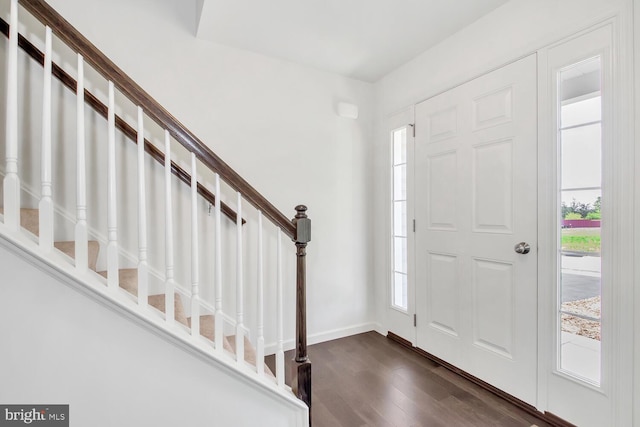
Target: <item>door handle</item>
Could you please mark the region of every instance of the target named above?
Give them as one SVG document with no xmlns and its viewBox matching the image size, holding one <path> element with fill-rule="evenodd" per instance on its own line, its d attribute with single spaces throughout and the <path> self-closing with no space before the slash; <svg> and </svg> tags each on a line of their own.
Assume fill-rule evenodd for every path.
<svg viewBox="0 0 640 427">
<path fill-rule="evenodd" d="M 517 244 L 516 244 L 514 248 L 514 250 L 516 253 L 524 255 L 529 253 L 531 248 L 529 244 L 525 242 L 521 242 Z"/>
</svg>

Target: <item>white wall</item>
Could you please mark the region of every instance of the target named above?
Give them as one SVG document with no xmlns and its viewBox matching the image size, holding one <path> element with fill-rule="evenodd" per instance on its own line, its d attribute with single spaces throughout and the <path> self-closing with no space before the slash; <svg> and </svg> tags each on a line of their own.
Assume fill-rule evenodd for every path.
<svg viewBox="0 0 640 427">
<path fill-rule="evenodd" d="M 388 136 L 387 117 L 403 108 L 412 105 L 502 65 L 512 61 L 588 26 L 614 15 L 623 4 L 625 0 L 542 0 L 536 1 L 512 0 L 442 42 L 386 76 L 375 84 L 374 154 L 373 169 L 381 172 L 374 175 L 374 188 L 387 189 L 389 180 Z M 376 294 L 376 318 L 380 325 L 381 331 L 386 332 L 386 314 L 388 302 L 389 262 L 390 257 L 388 204 L 389 195 L 381 191 L 374 193 L 373 212 L 377 213 L 373 222 L 375 230 L 387 230 L 374 234 L 374 271 Z"/>
<path fill-rule="evenodd" d="M 120 426 L 254 426 L 259 425 L 300 426 L 305 417 L 305 409 L 245 380 L 238 380 L 238 375 L 167 340 L 162 333 L 156 334 L 111 306 L 87 297 L 63 281 L 38 268 L 6 247 L 6 241 L 0 237 L 0 269 L 3 273 L 0 289 L 0 336 L 4 342 L 0 354 L 0 401 L 7 404 L 69 404 L 71 425 L 103 427 Z"/>
<path fill-rule="evenodd" d="M 371 183 L 369 176 L 373 88 L 368 84 L 194 38 L 196 3 L 173 0 L 53 1 L 48 2 L 98 47 L 283 212 L 293 218 L 295 204 L 307 204 L 313 224 L 312 240 L 308 248 L 308 330 L 311 342 L 354 332 L 371 329 L 372 307 L 370 225 Z M 292 243 L 285 242 L 287 260 L 286 338 L 293 338 L 295 284 Z M 336 116 L 335 106 L 341 100 L 360 106 L 360 117 L 355 121 Z M 120 233 L 129 252 L 136 254 L 136 227 L 123 225 L 126 229 Z M 119 205 L 129 209 L 121 217 L 135 219 L 135 191 L 130 188 Z M 164 264 L 159 236 L 152 245 L 150 258 L 162 273 Z M 255 241 L 246 241 L 246 270 L 252 270 L 255 263 Z M 246 297 L 248 326 L 256 324 L 251 310 L 255 305 L 255 294 L 249 289 Z M 157 198 L 149 211 L 154 221 L 161 223 L 162 198 Z M 75 75 L 75 64 L 72 56 L 59 50 L 67 70 Z M 188 266 L 189 242 L 185 239 L 178 251 Z M 246 278 L 248 288 L 255 287 L 255 275 L 249 271 Z M 135 182 L 133 164 L 122 173 Z M 90 82 L 104 99 L 104 84 Z M 67 122 L 74 123 L 74 114 L 69 103 Z M 249 225 L 255 224 L 255 212 L 248 211 Z M 211 270 L 211 262 L 203 260 L 201 269 Z M 187 204 L 178 214 L 188 219 Z M 31 30 L 36 39 L 41 39 L 42 30 Z M 180 273 L 189 286 L 188 269 Z M 272 264 L 266 273 L 274 278 L 275 269 Z M 225 278 L 232 281 L 236 274 L 227 271 Z M 267 343 L 274 341 L 274 335 L 268 330 Z M 205 289 L 204 294 L 211 301 L 213 293 Z M 71 130 L 66 140 L 73 143 L 73 134 Z M 212 236 L 208 225 L 203 236 Z M 273 236 L 267 238 L 267 244 L 274 245 Z M 231 194 L 226 201 L 236 205 Z M 231 308 L 235 300 L 230 296 L 228 302 Z M 270 307 L 276 303 L 268 297 Z M 228 260 L 234 250 L 230 246 Z"/>
</svg>

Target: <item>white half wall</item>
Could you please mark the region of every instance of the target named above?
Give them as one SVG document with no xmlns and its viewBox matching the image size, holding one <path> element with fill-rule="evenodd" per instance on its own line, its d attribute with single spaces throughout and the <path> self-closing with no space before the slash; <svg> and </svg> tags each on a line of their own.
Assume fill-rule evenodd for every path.
<svg viewBox="0 0 640 427">
<path fill-rule="evenodd" d="M 5 239 L 0 237 L 0 269 L 2 276 L 0 291 L 0 334 L 3 344 L 0 354 L 0 401 L 6 404 L 69 404 L 71 425 L 105 427 L 120 425 L 143 426 L 252 426 L 261 425 L 286 426 L 305 426 L 307 414 L 306 407 L 292 397 L 291 401 L 249 381 L 237 373 L 168 339 L 167 335 L 107 302 L 99 302 L 78 290 L 83 288 L 69 279 L 55 276 L 31 256 L 21 257 Z"/>
</svg>

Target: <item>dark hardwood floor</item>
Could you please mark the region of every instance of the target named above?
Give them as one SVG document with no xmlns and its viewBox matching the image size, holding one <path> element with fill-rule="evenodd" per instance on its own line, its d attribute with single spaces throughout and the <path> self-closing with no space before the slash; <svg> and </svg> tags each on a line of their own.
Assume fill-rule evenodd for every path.
<svg viewBox="0 0 640 427">
<path fill-rule="evenodd" d="M 361 334 L 315 345 L 309 347 L 309 356 L 312 362 L 312 409 L 313 427 L 397 426 L 454 427 L 463 426 L 529 427 L 533 425 L 544 427 L 550 426 L 508 402 L 395 342 L 375 332 Z M 274 357 L 267 357 L 267 363 L 274 371 Z M 287 352 L 286 360 L 289 365 L 293 352 Z M 289 384 L 289 368 L 286 382 Z"/>
</svg>

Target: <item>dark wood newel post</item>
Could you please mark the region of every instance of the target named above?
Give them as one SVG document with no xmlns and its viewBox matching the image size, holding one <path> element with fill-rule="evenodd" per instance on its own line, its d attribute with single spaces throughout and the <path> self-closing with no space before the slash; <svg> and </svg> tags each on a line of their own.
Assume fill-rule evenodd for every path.
<svg viewBox="0 0 640 427">
<path fill-rule="evenodd" d="M 297 250 L 296 299 L 296 349 L 295 356 L 292 367 L 292 388 L 295 395 L 301 400 L 306 403 L 309 408 L 309 424 L 311 427 L 311 363 L 308 357 L 307 352 L 306 309 L 306 248 L 307 244 L 311 239 L 311 221 L 306 215 L 307 207 L 303 205 L 300 205 L 295 208 L 297 213 L 293 221 L 296 228 L 296 236 L 294 240 Z"/>
</svg>

